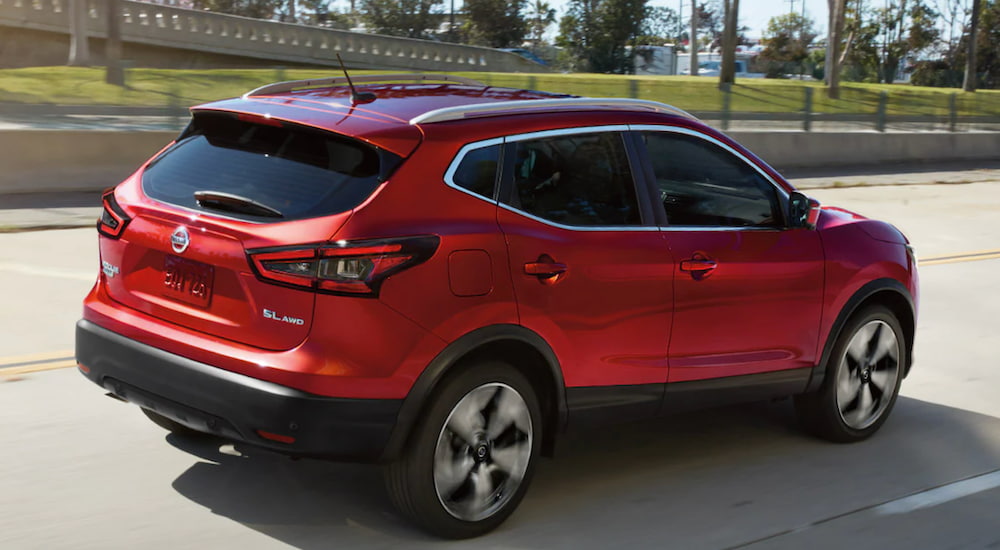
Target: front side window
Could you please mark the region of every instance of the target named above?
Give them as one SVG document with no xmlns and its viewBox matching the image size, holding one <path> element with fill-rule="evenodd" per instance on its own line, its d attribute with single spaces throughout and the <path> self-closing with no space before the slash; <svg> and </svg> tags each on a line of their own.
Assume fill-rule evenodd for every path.
<svg viewBox="0 0 1000 550">
<path fill-rule="evenodd" d="M 671 132 L 645 132 L 643 137 L 669 224 L 678 226 L 779 227 L 782 221 L 777 193 L 773 185 L 751 166 L 723 148 L 706 140 L 690 135 Z"/>
<path fill-rule="evenodd" d="M 510 199 L 511 206 L 544 220 L 571 226 L 619 226 L 640 225 L 641 221 L 633 178 L 622 136 L 616 132 L 565 135 L 518 141 L 512 145 L 514 157 L 513 193 Z"/>
</svg>

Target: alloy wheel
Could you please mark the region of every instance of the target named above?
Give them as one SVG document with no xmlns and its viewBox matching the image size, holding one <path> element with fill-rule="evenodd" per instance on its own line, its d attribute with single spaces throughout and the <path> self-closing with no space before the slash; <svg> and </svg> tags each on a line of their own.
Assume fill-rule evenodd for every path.
<svg viewBox="0 0 1000 550">
<path fill-rule="evenodd" d="M 837 372 L 836 402 L 841 418 L 846 425 L 855 430 L 863 430 L 877 421 L 892 404 L 900 368 L 900 350 L 898 338 L 891 326 L 884 321 L 876 319 L 864 324 L 855 332 L 846 348 Z"/>
<path fill-rule="evenodd" d="M 531 456 L 533 431 L 531 416 L 524 398 L 512 387 L 502 383 L 492 382 L 477 387 L 466 394 L 453 408 L 439 434 L 434 454 L 433 467 L 434 486 L 438 499 L 449 514 L 460 520 L 472 522 L 490 517 L 505 505 L 517 491 L 526 473 Z"/>
</svg>

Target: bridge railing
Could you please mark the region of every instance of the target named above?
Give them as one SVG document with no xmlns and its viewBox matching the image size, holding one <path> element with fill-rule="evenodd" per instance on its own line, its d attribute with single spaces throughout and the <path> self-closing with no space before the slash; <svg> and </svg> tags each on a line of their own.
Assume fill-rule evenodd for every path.
<svg viewBox="0 0 1000 550">
<path fill-rule="evenodd" d="M 120 1 L 122 11 L 121 28 L 123 41 L 157 46 L 304 64 L 335 65 L 338 52 L 348 66 L 355 68 L 453 71 L 528 72 L 547 72 L 546 68 L 511 53 L 480 47 L 362 33 L 256 19 L 129 0 Z M 69 33 L 69 0 L 0 0 L 0 25 Z M 87 28 L 90 36 L 106 37 L 105 3 L 94 0 L 87 0 Z"/>
</svg>

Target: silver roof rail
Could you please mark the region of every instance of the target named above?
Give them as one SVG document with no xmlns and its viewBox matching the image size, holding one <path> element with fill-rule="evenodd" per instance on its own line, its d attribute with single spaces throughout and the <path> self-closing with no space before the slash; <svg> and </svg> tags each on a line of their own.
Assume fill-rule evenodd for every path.
<svg viewBox="0 0 1000 550">
<path fill-rule="evenodd" d="M 406 74 L 372 75 L 364 75 L 352 76 L 351 80 L 355 83 L 372 82 L 395 82 L 399 81 L 412 82 L 450 82 L 479 87 L 487 87 L 487 84 L 469 78 L 450 75 L 438 74 L 408 73 Z M 347 84 L 347 80 L 344 76 L 335 77 L 278 82 L 259 87 L 246 93 L 242 97 L 246 99 L 252 96 L 258 96 L 285 93 L 296 89 L 311 88 L 316 88 Z"/>
<path fill-rule="evenodd" d="M 622 98 L 557 98 L 550 99 L 511 101 L 454 106 L 433 110 L 413 118 L 409 121 L 411 125 L 435 123 L 478 117 L 487 117 L 536 112 L 545 112 L 576 111 L 584 109 L 609 110 L 636 110 L 669 114 L 680 116 L 694 120 L 698 119 L 682 109 L 653 101 Z"/>
</svg>

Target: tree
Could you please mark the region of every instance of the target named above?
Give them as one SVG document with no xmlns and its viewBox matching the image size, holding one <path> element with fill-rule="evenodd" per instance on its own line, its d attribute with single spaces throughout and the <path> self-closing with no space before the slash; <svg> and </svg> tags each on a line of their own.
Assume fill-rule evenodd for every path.
<svg viewBox="0 0 1000 550">
<path fill-rule="evenodd" d="M 668 7 L 659 6 L 657 7 L 647 7 L 647 12 L 642 27 L 642 31 L 640 36 L 636 40 L 638 45 L 662 45 L 663 43 L 670 42 L 675 33 L 680 21 L 676 11 Z"/>
<path fill-rule="evenodd" d="M 817 36 L 812 20 L 797 13 L 789 13 L 783 15 L 772 17 L 769 22 L 764 34 L 765 49 L 760 54 L 761 59 L 767 63 L 767 71 L 770 76 L 778 76 L 787 72 L 787 64 L 801 64 L 809 56 L 809 47 Z"/>
<path fill-rule="evenodd" d="M 725 25 L 722 43 L 722 59 L 719 83 L 720 89 L 727 85 L 735 84 L 735 57 L 737 42 L 737 35 L 739 4 L 739 0 L 724 0 L 724 7 Z"/>
<path fill-rule="evenodd" d="M 105 0 L 107 36 L 105 42 L 106 83 L 119 86 L 125 86 L 124 70 L 121 63 L 122 53 L 121 24 L 121 5 L 119 0 Z"/>
<path fill-rule="evenodd" d="M 435 27 L 435 15 L 441 11 L 442 0 L 361 0 L 360 7 L 362 20 L 376 33 L 413 38 L 424 38 L 429 35 L 429 31 Z"/>
<path fill-rule="evenodd" d="M 647 11 L 646 0 L 570 0 L 567 13 L 560 21 L 560 34 L 556 41 L 570 58 L 569 65 L 573 68 L 595 72 L 623 74 L 632 72 L 633 61 L 626 47 L 633 44 L 641 34 Z"/>
<path fill-rule="evenodd" d="M 697 23 L 699 32 L 708 35 L 709 50 L 720 47 L 725 26 L 725 7 L 719 3 L 727 0 L 711 0 L 708 2 L 698 4 L 698 21 Z"/>
<path fill-rule="evenodd" d="M 918 52 L 937 42 L 941 32 L 936 25 L 938 13 L 919 0 L 909 3 L 905 0 L 901 0 L 897 3 L 888 5 L 884 8 L 876 10 L 877 22 L 880 30 L 879 67 L 880 80 L 885 83 L 893 83 L 901 61 L 912 53 Z"/>
<path fill-rule="evenodd" d="M 880 29 L 870 10 L 866 9 L 863 0 L 847 1 L 845 12 L 845 32 L 847 36 L 844 47 L 844 51 L 841 55 L 841 78 L 852 81 L 876 81 L 878 74 L 878 64 L 880 45 L 879 37 Z"/>
<path fill-rule="evenodd" d="M 522 11 L 525 5 L 525 0 L 465 0 L 465 7 L 467 32 L 471 43 L 495 48 L 505 48 L 520 45 L 527 33 L 529 24 L 522 16 Z"/>
<path fill-rule="evenodd" d="M 852 1 L 847 2 L 845 30 L 848 36 L 840 59 L 844 64 L 842 77 L 849 80 L 892 83 L 903 61 L 917 57 L 921 52 L 936 47 L 939 43 L 941 36 L 939 13 L 924 0 L 899 0 L 879 8 L 866 8 L 862 0 Z"/>
<path fill-rule="evenodd" d="M 534 2 L 529 4 L 530 11 L 527 15 L 528 29 L 528 37 L 536 50 L 542 42 L 545 33 L 549 26 L 556 21 L 556 10 L 552 8 L 549 3 L 542 0 L 534 0 Z"/>
<path fill-rule="evenodd" d="M 827 96 L 834 99 L 839 99 L 840 66 L 843 60 L 841 53 L 841 45 L 844 29 L 846 10 L 846 0 L 828 0 L 828 25 L 827 46 L 824 65 L 824 79 L 827 85 Z"/>
<path fill-rule="evenodd" d="M 88 39 L 86 25 L 88 17 L 87 14 L 87 4 L 86 0 L 69 0 L 69 10 L 70 32 L 71 38 L 68 62 L 69 66 L 89 66 L 89 56 Z"/>
<path fill-rule="evenodd" d="M 942 36 L 943 44 L 945 48 L 944 60 L 953 64 L 960 54 L 959 50 L 968 22 L 969 10 L 966 9 L 966 0 L 935 0 L 935 8 L 944 27 L 947 31 L 947 36 Z"/>
<path fill-rule="evenodd" d="M 981 8 L 981 4 L 980 0 L 973 0 L 971 17 L 969 26 L 968 41 L 967 58 L 963 83 L 963 90 L 967 92 L 974 92 L 976 88 L 976 76 L 977 62 L 976 58 L 977 50 L 977 37 Z"/>
</svg>

